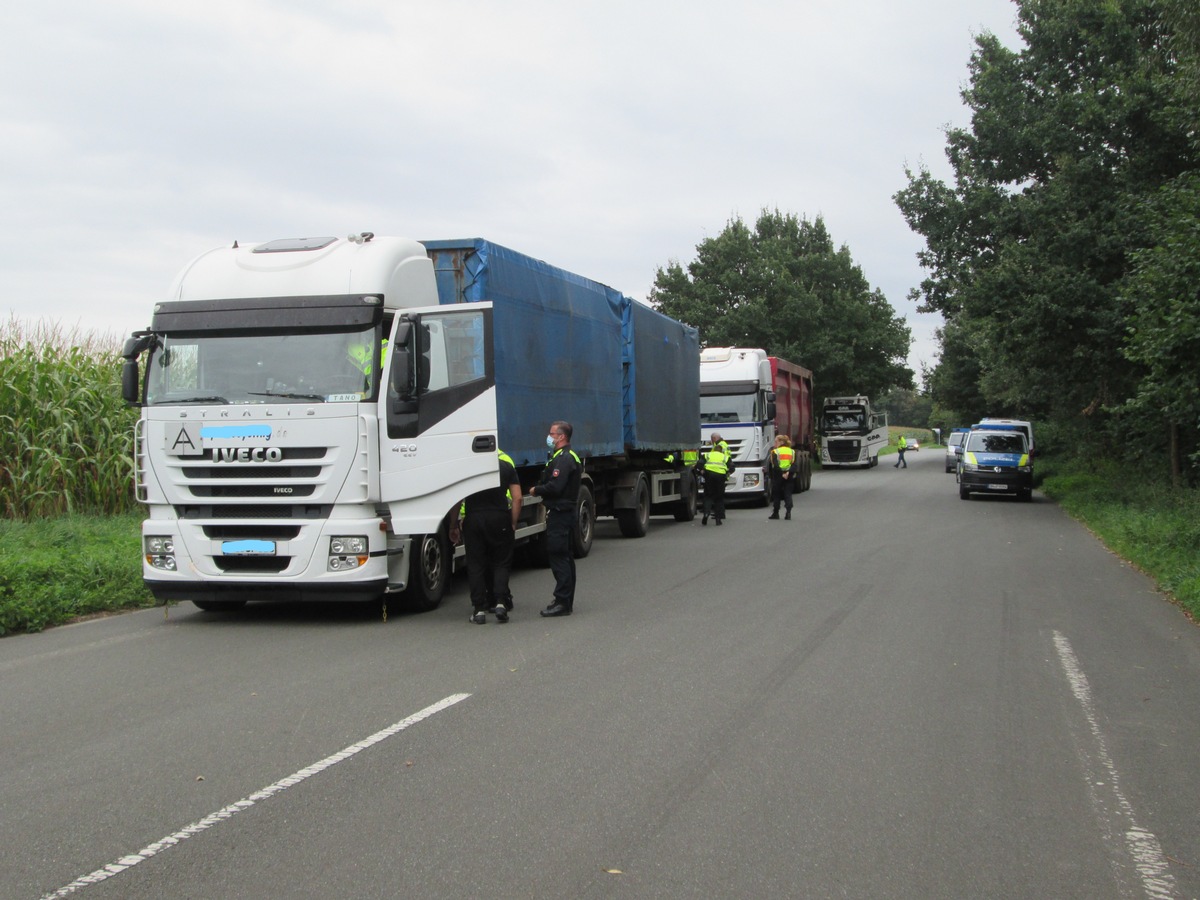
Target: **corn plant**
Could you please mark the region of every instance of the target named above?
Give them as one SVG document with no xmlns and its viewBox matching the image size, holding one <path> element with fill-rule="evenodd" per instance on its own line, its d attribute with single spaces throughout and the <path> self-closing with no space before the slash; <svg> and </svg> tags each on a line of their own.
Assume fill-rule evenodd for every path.
<svg viewBox="0 0 1200 900">
<path fill-rule="evenodd" d="M 61 326 L 43 321 L 30 325 L 13 318 L 0 326 L 0 512 L 8 519 L 28 519 L 73 514 L 112 514 L 136 510 L 132 487 L 132 435 L 137 412 L 125 406 L 120 393 L 120 339 L 112 335 L 63 330 Z"/>
</svg>

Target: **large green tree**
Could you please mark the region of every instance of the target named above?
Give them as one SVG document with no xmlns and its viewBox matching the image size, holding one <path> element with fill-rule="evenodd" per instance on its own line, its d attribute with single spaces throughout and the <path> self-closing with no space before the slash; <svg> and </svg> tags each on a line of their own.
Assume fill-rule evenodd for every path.
<svg viewBox="0 0 1200 900">
<path fill-rule="evenodd" d="M 1197 163 L 1180 107 L 1175 55 L 1169 44 L 1170 29 L 1156 0 L 1018 0 L 1018 30 L 1025 48 L 1011 51 L 990 34 L 979 36 L 963 97 L 971 112 L 971 128 L 947 131 L 947 152 L 954 180 L 943 184 L 926 169 L 908 172 L 909 184 L 895 198 L 911 227 L 926 239 L 919 257 L 928 274 L 916 293 L 924 311 L 941 311 L 955 340 L 952 365 L 934 385 L 964 400 L 977 392 L 992 412 L 1066 418 L 1116 408 L 1135 393 L 1145 370 L 1143 358 L 1125 354 L 1129 324 L 1139 301 L 1123 288 L 1135 253 L 1154 241 L 1144 201 Z"/>
<path fill-rule="evenodd" d="M 1133 269 L 1125 284 L 1125 298 L 1134 311 L 1128 326 L 1127 356 L 1146 372 L 1126 409 L 1142 414 L 1145 420 L 1165 422 L 1164 439 L 1174 481 L 1181 483 L 1187 455 L 1200 464 L 1200 436 L 1200 356 L 1200 171 L 1192 170 L 1170 181 L 1145 205 L 1149 245 L 1133 254 Z M 1176 98 L 1173 105 L 1195 148 L 1200 146 L 1200 7 L 1192 0 L 1159 0 L 1170 34 L 1168 43 L 1178 67 L 1178 78 L 1168 79 L 1166 87 Z"/>
<path fill-rule="evenodd" d="M 696 246 L 696 258 L 684 268 L 675 260 L 657 271 L 650 302 L 664 313 L 699 329 L 704 346 L 755 346 L 811 369 L 820 394 L 865 393 L 873 396 L 892 386 L 913 388 L 913 373 L 904 363 L 912 340 L 909 329 L 878 289 L 872 289 L 845 245 L 836 249 L 821 217 L 812 222 L 776 210 L 763 210 L 752 231 L 740 218 L 731 220 L 717 237 L 706 239 Z"/>
</svg>

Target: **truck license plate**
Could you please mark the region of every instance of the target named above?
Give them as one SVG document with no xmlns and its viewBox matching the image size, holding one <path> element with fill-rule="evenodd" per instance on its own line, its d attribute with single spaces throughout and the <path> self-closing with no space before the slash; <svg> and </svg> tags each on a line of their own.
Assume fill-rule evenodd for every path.
<svg viewBox="0 0 1200 900">
<path fill-rule="evenodd" d="M 234 541 L 223 541 L 222 546 L 222 555 L 276 555 L 276 545 L 275 541 L 253 540 L 238 540 Z"/>
</svg>

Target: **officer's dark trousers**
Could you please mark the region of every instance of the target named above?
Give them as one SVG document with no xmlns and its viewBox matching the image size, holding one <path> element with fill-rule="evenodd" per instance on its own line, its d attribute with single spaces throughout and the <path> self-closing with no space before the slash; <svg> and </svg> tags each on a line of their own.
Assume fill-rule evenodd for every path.
<svg viewBox="0 0 1200 900">
<path fill-rule="evenodd" d="M 573 508 L 566 510 L 548 510 L 547 517 L 546 539 L 549 562 L 556 583 L 553 595 L 555 603 L 573 609 L 576 580 L 576 569 L 572 546 L 572 538 L 576 522 L 576 514 Z"/>
<path fill-rule="evenodd" d="M 793 509 L 793 496 L 795 480 L 795 476 L 784 478 L 780 475 L 772 474 L 773 511 L 777 515 L 782 501 L 788 513 Z"/>
<path fill-rule="evenodd" d="M 901 447 L 898 451 L 898 460 L 894 467 L 907 467 L 907 462 L 906 464 L 905 457 L 906 449 Z"/>
<path fill-rule="evenodd" d="M 514 542 L 510 512 L 506 510 L 472 510 L 464 522 L 464 537 L 468 579 L 472 605 L 475 610 L 487 609 L 501 603 L 511 610 L 513 605 L 509 584 Z"/>
<path fill-rule="evenodd" d="M 704 481 L 703 514 L 706 517 L 714 515 L 717 521 L 721 521 L 725 516 L 725 502 L 724 498 L 727 477 L 710 472 L 706 472 Z"/>
</svg>

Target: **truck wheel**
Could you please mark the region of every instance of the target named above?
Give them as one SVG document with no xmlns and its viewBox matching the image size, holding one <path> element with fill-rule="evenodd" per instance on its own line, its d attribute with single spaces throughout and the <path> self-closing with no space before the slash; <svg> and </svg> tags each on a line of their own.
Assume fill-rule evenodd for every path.
<svg viewBox="0 0 1200 900">
<path fill-rule="evenodd" d="M 596 516 L 594 498 L 590 483 L 581 483 L 579 497 L 577 503 L 577 523 L 572 539 L 572 553 L 575 558 L 584 558 L 589 554 L 593 541 Z"/>
<path fill-rule="evenodd" d="M 634 488 L 635 507 L 631 509 L 616 509 L 616 516 L 622 535 L 626 537 L 643 537 L 647 533 L 650 515 L 650 494 L 646 476 L 640 472 Z"/>
<path fill-rule="evenodd" d="M 192 600 L 193 604 L 200 610 L 208 612 L 222 612 L 235 611 L 244 607 L 247 601 L 243 600 Z"/>
<path fill-rule="evenodd" d="M 443 530 L 439 529 L 437 533 L 413 537 L 413 556 L 410 562 L 410 582 L 402 596 L 402 603 L 413 611 L 426 611 L 434 609 L 440 604 L 446 588 L 451 564 L 451 552 L 448 540 Z"/>
<path fill-rule="evenodd" d="M 678 522 L 689 522 L 694 520 L 697 510 L 697 502 L 698 486 L 695 479 L 690 472 L 685 472 L 680 480 L 685 481 L 683 493 L 683 499 L 678 502 L 673 513 L 674 519 Z"/>
<path fill-rule="evenodd" d="M 764 508 L 771 504 L 773 495 L 773 486 L 772 481 L 768 473 L 764 471 L 763 476 L 763 481 L 764 489 L 760 500 L 757 505 Z"/>
</svg>

